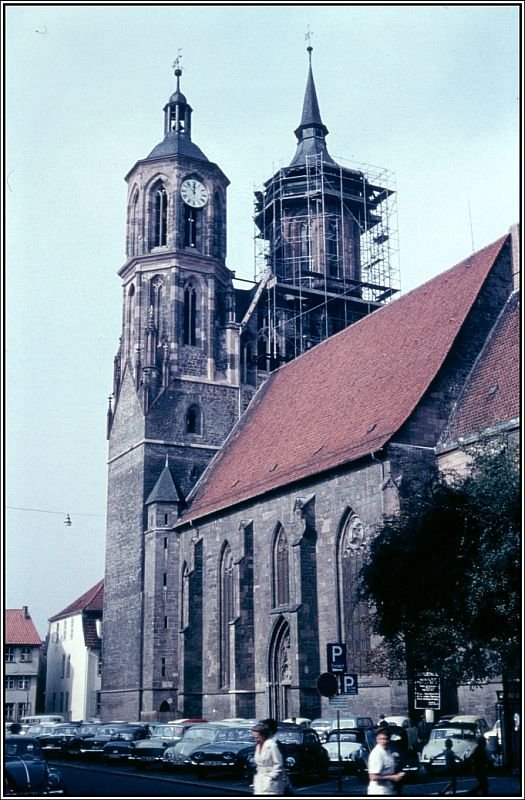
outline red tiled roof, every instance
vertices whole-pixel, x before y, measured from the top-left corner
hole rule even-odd
[[[196,486],[181,522],[201,517],[279,487],[364,456],[382,447],[409,417],[440,368],[506,240],[505,236],[433,279],[333,336],[272,374],[257,392],[251,404]]]
[[[501,424],[518,418],[520,413],[520,308],[518,292],[515,292],[509,299],[474,367],[456,406],[443,440],[448,441],[494,428]]]
[[[102,579],[90,589],[63,610],[52,617],[48,618],[50,622],[58,620],[71,615],[80,613],[83,611],[102,611],[103,607],[103,602],[104,580]]]
[[[30,616],[26,617],[24,609],[5,609],[5,645],[42,645],[42,640],[38,633]]]

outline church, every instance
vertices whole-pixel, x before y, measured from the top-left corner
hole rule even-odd
[[[329,154],[314,81],[310,46],[307,80],[294,157],[255,193],[256,258],[254,282],[242,287],[226,264],[227,177],[192,140],[192,109],[181,89],[181,69],[175,68],[176,88],[164,107],[164,139],[128,171],[126,259],[119,273],[122,283],[122,333],[114,364],[114,384],[108,412],[108,491],[101,708],[102,719],[125,719],[326,716],[332,712],[317,690],[317,677],[327,670],[327,644],[345,643],[348,672],[358,676],[358,694],[348,698],[348,708],[372,716],[409,711],[406,683],[367,673],[368,657],[375,644],[366,624],[366,610],[354,601],[356,582],[371,537],[383,514],[395,512],[405,491],[432,466],[458,466],[465,444],[489,431],[517,441],[519,420],[518,228],[402,297],[395,259],[394,193],[385,174],[339,165]],[[459,688],[448,709],[492,718],[498,683],[490,683],[473,693]]]

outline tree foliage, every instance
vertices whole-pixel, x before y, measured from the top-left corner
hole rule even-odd
[[[432,474],[419,490],[402,499],[399,515],[385,517],[371,541],[369,558],[361,571],[358,597],[370,605],[372,631],[382,637],[382,643],[374,653],[372,668],[391,677],[404,677],[414,670],[429,669],[456,683],[475,683],[515,669],[520,653],[521,572],[520,563],[520,501],[519,466],[516,450],[493,445],[490,450],[486,445],[473,453],[467,476]]]

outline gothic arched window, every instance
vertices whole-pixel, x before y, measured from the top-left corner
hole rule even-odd
[[[128,255],[135,255],[137,252],[138,230],[138,207],[139,195],[137,191],[133,195],[130,205],[128,223]]]
[[[338,608],[340,641],[345,641],[347,646],[348,670],[355,672],[366,672],[366,663],[368,654],[370,650],[370,635],[367,623],[368,610],[366,604],[358,602],[356,593],[360,571],[363,565],[366,543],[362,521],[349,509],[343,519],[339,537],[337,559],[338,583]]]
[[[326,233],[326,245],[327,270],[328,277],[339,277],[338,228],[337,221],[333,219],[330,219],[327,224]]]
[[[220,194],[215,192],[213,204],[213,211],[214,215],[213,220],[213,243],[212,252],[215,257],[221,259],[223,258],[223,204]]]
[[[125,342],[126,346],[125,351],[125,355],[129,358],[132,354],[132,349],[135,338],[134,324],[135,302],[135,288],[132,283],[128,291],[126,301],[126,335]]]
[[[150,306],[153,310],[153,320],[157,331],[160,331],[162,297],[164,286],[163,278],[157,274],[150,282]]]
[[[165,188],[162,183],[158,183],[153,189],[152,204],[152,214],[153,212],[151,239],[151,247],[166,246],[167,222],[167,196]]]
[[[189,569],[187,564],[185,561],[182,566],[181,573],[180,609],[180,623],[181,631],[188,627],[189,623]]]
[[[274,603],[274,607],[288,606],[290,600],[289,571],[289,545],[287,537],[283,527],[279,524],[274,540],[273,563],[273,567]]]
[[[219,584],[220,596],[219,601],[220,617],[219,624],[220,680],[220,686],[229,686],[231,682],[231,662],[232,658],[231,635],[231,624],[235,618],[235,572],[232,552],[230,546],[226,543],[223,549],[219,569]]]
[[[303,221],[300,226],[300,258],[301,270],[310,271],[311,242],[310,226],[308,221]]]
[[[184,344],[195,346],[197,343],[197,294],[195,286],[190,283],[184,288],[184,327],[183,338]]]
[[[198,405],[191,405],[186,412],[186,433],[201,435],[202,433],[202,411]]]

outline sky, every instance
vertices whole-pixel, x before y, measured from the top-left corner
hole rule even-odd
[[[45,637],[49,619],[103,578],[107,465],[106,415],[121,324],[121,284],[117,274],[125,259],[126,172],[163,139],[163,107],[176,86],[172,66],[178,54],[182,62],[181,88],[193,109],[191,138],[228,177],[228,266],[244,279],[254,275],[253,192],[281,166],[288,166],[295,152],[294,130],[300,121],[308,67],[305,34],[310,30],[314,77],[330,155],[342,165],[367,164],[393,172],[397,194],[401,291],[411,290],[506,233],[518,221],[520,194],[520,3],[310,4],[73,4],[4,3],[5,228],[4,455],[4,604],[9,608],[28,606],[40,636]]]

